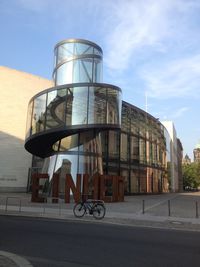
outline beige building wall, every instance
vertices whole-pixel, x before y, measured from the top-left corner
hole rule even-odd
[[[23,72],[12,69],[6,67],[0,66],[0,191],[12,192],[15,191],[25,191],[27,186],[28,172],[29,167],[31,167],[32,155],[27,152],[24,147],[27,111],[28,103],[32,96],[43,90],[53,86],[53,82],[43,78]]]

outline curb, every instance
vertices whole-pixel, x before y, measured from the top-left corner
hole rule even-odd
[[[15,263],[10,265],[12,266],[25,267],[33,267],[33,265],[28,261],[26,259],[19,256],[13,253],[8,252],[4,251],[0,251],[0,257],[1,255],[4,259],[5,257],[5,262],[7,258],[8,259],[12,261],[13,262]],[[6,266],[8,266],[7,264]]]

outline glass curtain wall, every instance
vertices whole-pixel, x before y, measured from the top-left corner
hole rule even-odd
[[[166,172],[165,159],[166,155],[165,154],[166,140],[164,128],[156,119],[135,107],[127,103],[123,102],[122,109],[122,131],[109,131],[103,135],[103,151],[105,151],[105,156],[103,159],[104,173],[112,175],[122,175],[125,179],[125,190],[126,194],[149,193],[165,192],[168,188],[168,184]],[[107,148],[108,146],[108,152],[106,155]]]

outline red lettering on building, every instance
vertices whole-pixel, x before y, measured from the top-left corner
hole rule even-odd
[[[42,186],[40,183],[41,178],[42,179],[49,180],[49,175],[46,173],[37,173],[32,175],[32,196],[31,201],[34,202],[43,202],[45,201],[45,197],[39,195],[39,191],[43,191],[43,188],[45,183],[44,182]]]
[[[79,202],[82,196],[82,200],[86,200],[87,198],[98,199],[102,200],[106,202],[115,202],[124,201],[124,177],[120,176],[108,175],[102,175],[96,174],[90,178],[89,174],[77,174],[76,179],[76,186],[75,184],[71,175],[72,174],[66,174],[65,189],[65,203],[70,203],[71,191],[75,202]],[[32,202],[44,202],[44,197],[39,197],[39,190],[43,189],[39,184],[39,179],[47,179],[49,178],[48,174],[34,174],[32,178],[33,183],[32,188]],[[54,173],[52,180],[52,202],[57,203],[59,196],[59,173]]]

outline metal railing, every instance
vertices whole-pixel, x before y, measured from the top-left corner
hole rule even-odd
[[[199,219],[199,204],[198,199],[193,199],[195,198],[189,200],[176,198],[168,199],[157,199],[156,201],[151,199],[144,199],[135,199],[129,207],[131,207],[132,213],[144,215],[159,216],[173,217],[186,218],[194,218]],[[6,196],[4,197],[0,197],[0,212],[11,213],[20,213],[24,212],[43,215],[48,214],[52,214],[60,216],[64,215],[69,214],[73,215],[72,210],[74,203],[68,204],[64,203],[64,199],[55,197],[47,197],[46,202],[40,203],[30,202],[30,199],[14,196]],[[112,203],[110,203],[110,211],[118,211],[116,202],[112,207]],[[129,212],[129,209],[126,211]]]
[[[62,214],[62,205],[64,201],[63,199],[55,197],[47,197],[46,199],[47,201],[42,203],[28,202],[26,198],[11,196],[7,196],[5,197],[1,197],[0,200],[0,210],[4,211],[5,213],[12,212],[18,212],[20,213],[25,212],[40,213],[45,214],[49,213],[58,214],[60,217]],[[56,209],[57,210],[59,211],[55,213]],[[24,204],[26,205],[23,205],[23,201],[24,199]],[[53,200],[57,200],[54,203]],[[3,198],[3,202],[2,204],[2,200]],[[15,201],[10,201],[13,200]]]
[[[179,216],[177,217],[181,217],[183,218],[185,217],[184,215],[180,216],[181,214],[181,210],[180,206],[179,208],[175,208],[175,203],[174,205],[173,200],[166,200],[162,202],[163,209],[162,210],[162,215],[160,216],[164,215],[170,217],[173,215],[175,218],[178,214]],[[157,207],[157,212],[158,210],[158,206],[161,204],[156,204],[152,206],[147,206],[148,201],[143,199],[141,205],[141,213],[144,214],[152,214],[152,212],[153,208],[155,212],[154,213],[156,213],[156,205]],[[199,217],[199,205],[198,201],[190,201],[190,210],[191,216],[186,216],[187,217],[194,218],[194,217],[198,219]],[[184,214],[188,213],[189,209],[185,207],[182,207],[182,210],[184,210],[185,210]],[[153,215],[156,216],[155,214]],[[183,215],[183,211],[182,212]]]

